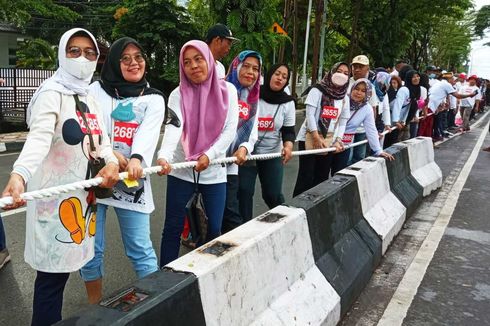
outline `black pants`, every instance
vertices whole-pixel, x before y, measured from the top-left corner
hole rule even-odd
[[[239,200],[238,196],[239,186],[239,179],[238,175],[227,175],[226,194],[226,202],[223,217],[221,233],[223,234],[234,229],[242,224],[243,222],[239,209]]]
[[[387,133],[385,136],[383,147],[385,149],[389,147],[398,142],[399,135],[400,133],[398,129],[394,129],[396,130],[391,131],[391,133]]]
[[[37,271],[37,276],[35,281],[33,307],[32,326],[46,326],[54,324],[62,319],[61,312],[62,314],[63,293],[70,274],[68,273],[48,273]]]

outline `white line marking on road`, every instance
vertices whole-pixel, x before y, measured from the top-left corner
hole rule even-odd
[[[16,209],[5,211],[0,212],[1,217],[5,217],[8,216],[13,215],[24,212],[26,211],[26,207],[21,207]]]
[[[7,156],[15,155],[19,155],[21,153],[19,152],[13,152],[15,153],[10,153],[0,154],[0,157]]]
[[[481,149],[482,145],[487,134],[490,122],[487,122],[474,148],[457,179],[451,189],[441,210],[430,231],[413,260],[396,290],[391,300],[378,323],[378,326],[388,326],[401,325],[408,311],[420,285],[448,224],[456,207],[461,192]]]

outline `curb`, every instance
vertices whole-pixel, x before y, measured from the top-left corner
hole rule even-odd
[[[20,152],[22,149],[25,143],[25,140],[21,141],[5,142],[0,142],[0,153]]]

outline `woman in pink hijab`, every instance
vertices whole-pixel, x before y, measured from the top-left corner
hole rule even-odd
[[[160,267],[162,267],[178,257],[181,233],[184,225],[185,207],[195,190],[194,177],[199,179],[199,189],[203,196],[205,209],[209,220],[207,241],[219,236],[226,196],[226,168],[220,165],[209,165],[210,161],[225,157],[226,151],[234,139],[238,122],[238,101],[236,88],[231,84],[218,78],[215,61],[207,45],[201,41],[193,40],[186,43],[181,49],[179,62],[180,84],[169,96],[169,106],[182,122],[180,127],[167,125],[157,162],[162,168],[160,175],[168,174],[165,223],[162,235]],[[170,162],[198,161],[195,169],[184,169],[171,171]]]

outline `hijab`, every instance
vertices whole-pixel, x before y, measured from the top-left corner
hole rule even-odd
[[[286,93],[284,90],[288,84],[291,72],[287,64],[282,63],[278,63],[273,65],[265,75],[264,84],[260,88],[260,98],[266,102],[272,104],[281,104],[289,102],[294,101],[294,97]],[[285,85],[278,91],[273,91],[270,87],[270,83],[272,78],[277,70],[277,69],[282,66],[286,67],[287,71],[288,71],[287,78]]]
[[[406,64],[401,68],[399,72],[399,76],[402,81],[405,81],[407,72],[414,69],[411,65]]]
[[[398,91],[402,86],[402,82],[399,76],[391,76],[391,80],[396,80],[398,84],[398,88],[396,90],[391,86],[391,82],[390,85],[390,86],[387,92],[389,99],[390,104],[396,97]]]
[[[376,94],[380,101],[381,102],[383,102],[385,96],[390,86],[391,76],[386,72],[380,71],[376,73],[374,80],[372,80]]]
[[[314,86],[316,88],[320,90],[324,96],[329,98],[332,100],[340,100],[344,98],[348,90],[349,82],[342,86],[338,86],[332,82],[332,75],[337,72],[338,67],[342,65],[347,66],[350,72],[349,64],[343,62],[336,62],[330,70],[319,83]]]
[[[357,80],[352,84],[351,92],[349,95],[350,103],[350,107],[351,111],[356,111],[361,108],[368,103],[372,95],[372,88],[371,83],[368,79],[364,78],[361,78]],[[352,97],[352,92],[360,83],[364,83],[366,86],[366,91],[364,99],[359,102],[356,102]]]
[[[224,127],[229,105],[229,100],[228,89],[225,81],[219,79],[216,69],[216,64],[212,54],[207,44],[198,40],[191,40],[184,44],[180,52],[179,63],[180,85],[179,83],[180,103],[183,119],[183,127],[182,144],[186,160],[196,160],[214,144],[219,138]],[[193,84],[186,76],[184,70],[184,52],[189,47],[193,47],[200,52],[207,63],[208,69],[208,77],[202,84]]]
[[[146,79],[144,76],[139,82],[129,82],[124,79],[120,65],[120,60],[126,47],[131,44],[137,47],[142,53],[143,50],[140,44],[135,40],[129,37],[122,37],[113,43],[110,48],[106,59],[103,65],[101,73],[101,86],[107,94],[114,98],[139,97],[137,96],[144,95],[157,94],[163,96],[162,92],[156,89],[149,87]]]
[[[418,85],[414,85],[412,84],[412,80],[413,76],[418,75],[420,76],[419,72],[415,70],[412,69],[407,72],[405,78],[405,85],[409,90],[410,102],[410,106],[409,111],[406,122],[408,125],[415,115],[417,111],[418,107],[417,101],[421,98],[421,92],[420,81]]]
[[[260,90],[260,81],[262,61],[261,56],[257,51],[246,50],[239,53],[239,55],[232,61],[229,72],[226,78],[226,80],[232,83],[237,89],[239,95],[244,87],[240,83],[238,79],[239,73],[244,61],[249,57],[254,57],[258,59],[259,63],[259,74],[255,84],[248,88],[247,102],[242,104],[239,96],[239,106],[244,104],[248,106],[249,108],[247,119],[245,119],[240,116],[237,128],[237,133],[232,143],[228,149],[227,154],[229,157],[236,151],[241,143],[248,141],[254,125],[255,117],[257,113]]]
[[[89,86],[93,74],[84,79],[78,78],[69,73],[66,69],[67,64],[66,49],[70,38],[76,34],[78,34],[89,37],[92,41],[98,54],[96,61],[99,57],[99,51],[95,37],[91,33],[84,29],[80,28],[73,28],[64,33],[60,39],[58,50],[58,58],[59,66],[54,75],[49,78],[42,83],[33,95],[26,110],[26,122],[30,128],[31,113],[32,107],[40,94],[47,91],[55,91],[65,95],[74,95],[87,96]]]

